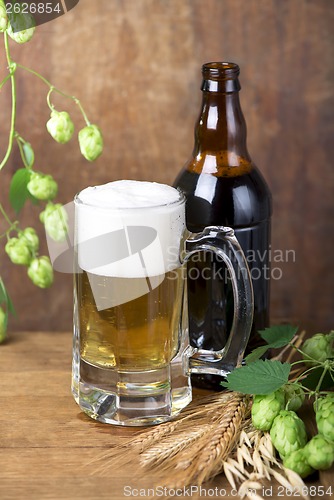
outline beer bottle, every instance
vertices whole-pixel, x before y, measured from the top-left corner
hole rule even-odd
[[[246,125],[239,101],[239,68],[237,64],[226,62],[212,62],[203,65],[202,70],[203,79],[202,86],[203,98],[201,111],[195,127],[195,143],[192,155],[178,176],[174,185],[182,190],[186,196],[186,219],[188,229],[193,232],[201,231],[205,226],[214,225],[229,226],[233,228],[247,258],[252,278],[254,293],[254,317],[248,351],[252,350],[261,343],[257,332],[269,325],[269,289],[270,267],[269,256],[270,234],[270,223],[272,211],[271,194],[263,177],[249,155],[246,143]],[[189,329],[191,344],[195,347],[211,350],[222,349],[227,342],[233,319],[233,292],[225,264],[208,251],[188,262],[188,283]],[[211,375],[194,375],[192,380],[194,385],[217,390],[221,389],[219,376]]]

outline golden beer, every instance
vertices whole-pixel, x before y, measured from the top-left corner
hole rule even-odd
[[[76,278],[80,332],[80,353],[82,360],[97,367],[104,368],[115,368],[126,371],[136,371],[157,369],[168,365],[178,351],[180,322],[183,298],[182,268],[178,268],[158,278],[161,283],[153,289],[149,278],[125,278],[98,276],[94,275],[94,294],[91,287],[88,274],[84,271],[78,274]],[[147,282],[150,289],[147,293],[125,303],[98,311],[97,305],[103,298],[103,294],[118,293],[121,289],[123,294],[128,290],[133,295],[138,289],[138,296],[143,288],[143,281]],[[98,288],[99,297],[95,295]]]

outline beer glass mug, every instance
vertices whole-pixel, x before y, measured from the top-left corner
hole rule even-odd
[[[112,424],[133,426],[155,424],[169,420],[178,414],[191,400],[190,373],[209,373],[225,376],[241,362],[251,328],[253,312],[253,297],[250,275],[244,255],[231,229],[224,227],[208,227],[198,234],[190,234],[185,227],[185,198],[181,192],[167,185],[137,181],[116,181],[105,185],[87,188],[75,197],[75,264],[73,364],[72,391],[75,399],[83,411],[96,420]],[[230,272],[233,286],[235,310],[232,330],[225,346],[218,352],[200,350],[190,347],[188,339],[186,284],[187,273],[186,264],[188,258],[198,251],[212,251],[225,262]]]

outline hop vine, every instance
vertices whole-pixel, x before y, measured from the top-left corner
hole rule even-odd
[[[45,204],[39,218],[50,238],[57,242],[66,240],[68,229],[67,213],[62,205],[54,202],[58,192],[58,185],[52,175],[44,173],[35,167],[35,152],[29,141],[22,137],[16,128],[17,108],[17,80],[16,76],[18,71],[29,73],[43,82],[47,88],[46,103],[50,110],[50,117],[46,124],[46,130],[57,143],[66,144],[74,138],[75,126],[68,111],[56,109],[51,99],[54,92],[60,95],[66,100],[73,102],[80,110],[85,126],[79,130],[77,138],[81,154],[90,162],[94,161],[103,153],[103,135],[98,125],[91,123],[79,99],[60,90],[38,72],[13,60],[10,50],[10,43],[24,44],[30,41],[35,33],[34,19],[30,13],[23,13],[19,2],[15,2],[15,14],[8,15],[4,0],[0,0],[0,34],[3,38],[4,50],[6,57],[8,73],[0,83],[0,90],[6,85],[11,85],[11,115],[6,152],[0,160],[0,171],[6,166],[15,146],[19,150],[22,164],[16,171],[11,180],[9,195],[10,203],[16,215],[15,221],[9,216],[0,200],[0,216],[8,227],[0,236],[0,240],[5,240],[4,250],[12,263],[26,268],[28,276],[34,285],[40,288],[47,288],[52,285],[54,278],[52,265],[48,256],[39,255],[39,240],[36,230],[31,227],[22,228],[18,216],[27,199],[36,204]],[[15,314],[14,307],[0,272],[0,343],[5,341],[9,314]]]

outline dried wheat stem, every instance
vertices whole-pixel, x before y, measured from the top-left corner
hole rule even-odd
[[[304,330],[296,337],[298,337],[295,343],[294,344],[296,348],[299,348],[303,342],[306,334],[306,330]],[[296,354],[296,350],[295,349],[291,349],[291,350],[287,358],[286,357],[286,362],[290,362]]]
[[[275,480],[289,490],[298,491],[303,498],[308,499],[303,494],[306,490],[303,482],[297,474],[283,467],[277,459],[269,434],[254,429],[251,422],[249,401],[242,395],[228,391],[221,393],[216,393],[193,401],[174,421],[162,424],[138,435],[114,449],[102,458],[104,462],[97,472],[106,474],[110,468],[120,468],[126,465],[132,472],[140,466],[146,471],[158,472],[160,477],[159,483],[171,489],[195,484],[199,486],[219,473],[223,471],[232,488],[237,489],[241,498],[261,498],[260,493],[263,481]],[[275,359],[281,359],[287,351],[291,349],[286,361],[291,361],[297,352],[288,345]],[[305,334],[304,330],[300,335],[295,336],[292,342],[297,348],[302,344]],[[298,369],[292,372],[294,377],[304,370]]]
[[[155,467],[160,466],[159,471],[163,470],[165,461],[169,460],[186,448],[199,439],[211,429],[213,425],[209,424],[210,425],[202,425],[198,427],[187,429],[181,434],[177,435],[177,439],[173,435],[160,443],[159,442],[154,446],[147,449],[141,454],[140,463],[143,467]]]
[[[289,344],[283,348],[277,355],[271,358],[273,360],[281,360],[286,352],[290,350],[291,349],[291,345]],[[291,341],[291,342],[293,345],[298,338],[298,335],[295,335]],[[293,352],[294,354],[294,351]]]
[[[302,498],[306,500],[310,500],[309,494],[308,496],[307,494],[308,488],[305,487],[305,483],[303,481],[297,473],[291,470],[284,467],[282,467],[283,470],[286,476],[290,483],[293,487],[293,491],[298,492]]]
[[[254,490],[260,490],[259,486],[265,480],[271,481],[273,478],[287,490],[298,492],[299,495],[307,500],[308,496],[304,494],[307,490],[303,481],[297,474],[283,467],[276,459],[276,453],[269,434],[253,429],[252,425],[246,424],[244,430],[240,433],[240,437],[238,445],[230,456],[224,463],[224,470],[227,479],[232,488],[235,488],[237,482],[241,482],[238,492],[240,498],[245,498],[250,490],[252,493],[252,498],[261,498],[261,496],[253,494]],[[244,481],[240,478],[240,472],[245,477]],[[237,463],[233,458],[237,458]],[[230,467],[226,466],[230,463]]]
[[[159,426],[140,434],[137,439],[129,441],[131,448],[136,447],[140,448],[140,452],[142,452],[153,444],[171,434],[182,424],[187,420],[191,419],[193,420],[212,413],[217,413],[217,403],[222,404],[234,398],[233,393],[227,392],[229,393],[220,393],[213,395],[211,395],[201,398],[199,407],[195,400],[186,408],[182,412],[180,416],[174,421],[159,425]]]
[[[192,425],[196,425],[200,422],[204,421],[206,423],[210,421],[214,422],[221,413],[217,410],[234,398],[234,393],[230,392],[218,393],[201,398],[200,401],[194,401],[173,421],[162,424],[147,431],[142,432],[136,437],[125,442],[99,457],[95,461],[100,463],[98,468],[91,473],[96,474],[101,474],[106,472],[111,468],[116,469],[120,469],[136,461],[135,465],[138,466],[141,454],[157,443],[161,443],[170,436],[173,441],[178,440],[178,433],[185,428],[189,431]]]
[[[200,484],[212,477],[222,470],[223,462],[227,457],[229,453],[239,438],[241,423],[245,413],[246,408],[242,397],[238,395],[225,410],[223,416],[219,422],[209,442],[196,458],[196,460],[189,469],[187,478],[188,484]]]
[[[171,421],[173,422],[168,422],[160,425],[146,432],[140,434],[136,439],[129,441],[131,445],[132,450],[138,447],[140,454],[146,449],[156,442],[168,435],[172,434],[176,429],[180,423],[180,421]]]
[[[304,329],[300,334],[294,336],[290,343],[281,350],[276,356],[272,357],[272,360],[281,360],[283,359],[286,352],[290,351],[288,356],[285,360],[285,362],[290,362],[296,354],[296,350],[290,347],[292,343],[295,347],[299,348],[302,343],[303,343],[306,332]]]

